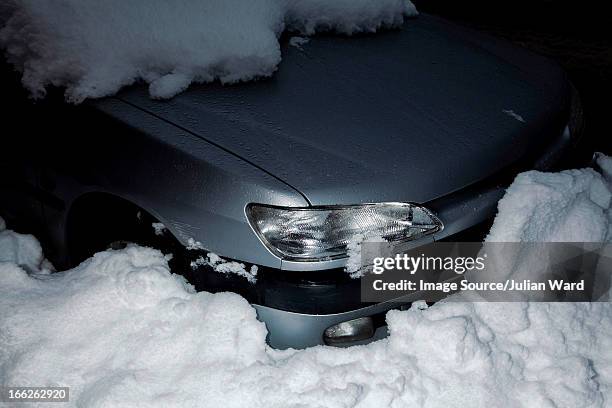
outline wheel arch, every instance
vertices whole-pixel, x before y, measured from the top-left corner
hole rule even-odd
[[[75,253],[80,252],[76,249],[86,244],[84,237],[90,238],[99,232],[90,230],[100,225],[117,228],[119,231],[133,229],[139,222],[144,223],[163,222],[156,213],[145,208],[134,201],[116,194],[100,191],[91,191],[81,195],[72,202],[67,211],[64,228],[64,234],[68,259],[72,265],[84,259],[75,259]]]

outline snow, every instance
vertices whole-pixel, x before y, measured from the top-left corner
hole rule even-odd
[[[163,223],[155,222],[153,224],[152,222],[152,227],[156,236],[163,236],[167,230],[166,226]]]
[[[210,266],[216,272],[224,274],[235,274],[244,277],[251,283],[256,283],[258,268],[256,265],[252,265],[248,271],[243,263],[232,261],[228,261],[220,257],[216,253],[209,252],[206,257],[201,256],[191,263],[191,268],[196,269],[201,266]]]
[[[612,241],[612,159],[596,152],[594,159],[595,169],[568,170],[558,173],[547,173],[532,171],[518,175],[498,205],[498,215],[485,241],[489,243],[507,243],[518,242],[541,243],[554,242],[603,243]],[[466,278],[472,282],[504,282],[509,279],[521,282],[526,280],[546,282],[547,276],[536,276],[536,270],[543,274],[548,272],[549,254],[559,260],[566,259],[565,255],[555,255],[555,251],[565,251],[569,248],[537,245],[526,246],[498,245],[489,245],[481,251],[480,256],[488,257],[487,275],[476,272],[467,273]],[[356,236],[348,246],[348,257],[345,271],[353,278],[360,278],[372,270],[368,267],[362,267],[362,242],[383,242],[382,237],[370,237]],[[609,264],[601,260],[599,264],[593,264],[594,278],[603,282],[596,287],[609,287],[606,283],[609,278]],[[393,257],[394,253],[385,253],[382,247],[370,246],[372,253],[364,255],[363,260],[381,256]],[[487,293],[487,300],[511,300],[509,293]],[[539,294],[529,293],[529,300],[541,300],[550,295],[543,292]],[[512,294],[514,300],[525,300],[526,293]],[[596,250],[596,246],[591,246],[589,250]]]
[[[205,250],[202,243],[198,241],[197,241],[193,238],[188,238],[186,248],[189,250],[194,251]]]
[[[6,225],[3,219],[0,217],[0,263],[13,263],[28,271],[35,271],[39,273],[48,273],[54,270],[53,266],[44,257],[41,246],[35,237],[29,235],[19,234],[6,229]]]
[[[519,174],[498,205],[498,215],[486,241],[491,242],[603,242],[612,240],[612,211],[610,210],[612,197],[612,158],[597,153],[596,158],[598,166],[602,169],[600,173],[592,169],[569,170],[558,173],[546,173],[532,171]]]
[[[595,155],[595,164],[599,169],[566,170],[559,173],[547,173],[532,171],[518,175],[498,205],[498,214],[485,242],[490,243],[521,242],[536,244],[523,246],[491,245],[482,250],[489,256],[487,276],[471,273],[466,276],[471,282],[490,281],[503,282],[509,278],[519,282],[526,280],[543,281],[547,279],[549,256],[560,260],[572,255],[567,245],[559,248],[537,244],[550,242],[575,243],[602,243],[589,248],[594,250],[612,241],[612,168],[612,159],[599,153]],[[601,260],[592,265],[596,288],[606,288],[610,277],[609,264]],[[542,300],[546,294],[529,293],[529,300]],[[490,300],[497,296],[509,300],[509,294],[493,293],[486,296]],[[525,294],[518,293],[512,296],[516,299],[524,299]],[[606,292],[594,296],[605,300]],[[607,294],[608,300],[612,298],[612,292]]]
[[[201,266],[209,266],[216,272],[224,274],[233,274],[244,277],[251,283],[256,283],[257,279],[256,277],[258,270],[257,266],[253,265],[247,270],[245,265],[241,263],[233,261],[228,261],[220,257],[216,254],[212,252],[208,252],[206,257],[200,256],[190,263],[190,265],[194,270]],[[186,246],[187,250],[194,251],[206,251],[202,243],[192,238],[188,238]]]
[[[364,260],[370,260],[377,256],[384,256],[386,248],[384,244],[386,241],[380,234],[356,234],[349,242],[347,246],[347,258],[344,270],[353,279],[359,279],[371,271],[371,265],[364,265]],[[363,243],[370,244],[367,248]]]
[[[608,183],[612,184],[612,159],[604,155],[603,153],[597,152],[594,156],[594,160],[596,165],[600,170],[600,172],[604,178]]]
[[[26,386],[70,386],[70,406],[125,407],[209,406],[242,407],[610,407],[612,400],[612,309],[609,303],[505,303],[463,302],[463,294],[430,307],[419,301],[406,311],[392,311],[387,314],[390,336],[372,344],[342,349],[322,346],[301,350],[273,350],[265,344],[266,327],[256,319],[255,310],[240,296],[228,293],[198,293],[181,277],[171,273],[161,252],[131,245],[122,250],[101,252],[72,270],[51,274],[40,274],[41,250],[35,239],[3,229],[0,237],[0,384]],[[502,202],[489,240],[565,239],[569,238],[594,239],[604,237],[609,226],[609,187],[599,173],[586,169],[556,174],[530,173],[519,176]],[[611,159],[599,155],[599,168],[609,168]],[[604,223],[603,227],[586,221],[587,214]],[[15,245],[21,238],[26,244]]]
[[[164,256],[152,249],[132,247],[123,250],[102,252],[73,270],[51,275],[29,274],[10,261],[0,264],[0,380],[3,384],[71,386],[71,406],[198,406],[255,407],[318,406],[326,407],[441,406],[493,407],[498,406],[602,406],[609,402],[612,379],[612,310],[608,304],[534,304],[440,303],[430,308],[416,303],[410,310],[390,312],[387,317],[392,336],[373,344],[345,349],[323,347],[284,351],[273,350],[265,345],[266,330],[246,301],[237,295],[197,293],[180,277],[169,272]]]
[[[271,76],[281,61],[281,53],[278,38],[286,30],[309,36],[319,31],[333,31],[348,35],[360,32],[374,32],[382,28],[398,26],[405,17],[417,14],[414,5],[407,0],[133,0],[128,2],[120,0],[4,0],[0,5],[0,48],[4,49],[10,62],[23,73],[22,84],[37,98],[43,97],[50,85],[65,87],[67,101],[79,103],[88,98],[97,98],[114,94],[123,87],[140,81],[148,83],[151,98],[169,98],[183,91],[192,83],[202,83],[218,80],[225,84]]]
[[[289,44],[294,47],[298,48],[299,50],[303,50],[303,46],[307,44],[310,40],[309,38],[305,37],[294,36],[289,39]]]
[[[534,281],[544,281],[550,277],[546,276],[549,254],[560,260],[567,256],[568,247],[555,248],[537,245],[537,243],[552,242],[603,243],[612,242],[612,159],[598,152],[595,156],[595,163],[599,171],[594,169],[568,170],[557,173],[545,173],[534,171],[519,174],[498,204],[498,213],[485,242],[490,243],[519,242],[536,243],[536,245],[518,247],[488,245],[486,251],[489,256],[489,271],[487,276],[481,276],[476,273],[469,274],[467,278],[472,282],[485,281],[503,282],[509,278],[520,282],[528,279]],[[596,289],[609,287],[610,270],[604,260],[593,266]],[[487,294],[489,301],[495,296],[499,296],[508,301],[509,294]],[[542,300],[538,297],[546,295],[529,293],[530,300]],[[612,288],[607,295],[608,300],[612,298]],[[521,298],[524,294],[516,293],[515,298]],[[602,292],[603,299],[607,296]]]

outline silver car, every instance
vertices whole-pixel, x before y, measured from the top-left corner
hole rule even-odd
[[[582,123],[580,103],[564,72],[553,62],[496,39],[454,25],[435,17],[423,15],[397,30],[351,38],[321,35],[298,49],[284,40],[282,65],[271,79],[229,86],[217,84],[195,86],[170,101],[152,101],[143,86],[135,86],[111,97],[75,107],[55,102],[53,97],[38,105],[20,99],[5,111],[5,121],[19,118],[22,136],[5,163],[11,170],[0,169],[2,216],[42,227],[41,236],[53,261],[60,266],[73,266],[96,251],[133,241],[177,254],[173,271],[183,273],[198,290],[237,292],[250,301],[269,328],[269,343],[275,347],[304,347],[318,344],[351,345],[385,336],[384,312],[420,298],[419,292],[390,303],[365,304],[360,301],[360,284],[345,273],[348,243],[357,236],[376,234],[392,241],[413,241],[417,244],[453,239],[493,217],[503,190],[518,172],[529,169],[547,169],[556,164],[579,136]],[[241,276],[214,272],[209,265],[191,267],[190,262],[209,252],[259,270],[255,284]],[[150,225],[161,223],[167,230],[158,236]]]

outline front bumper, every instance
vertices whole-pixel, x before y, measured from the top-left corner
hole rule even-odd
[[[406,308],[416,301],[423,300],[434,302],[441,299],[426,298],[422,292],[415,292],[389,302],[375,304],[361,302],[361,280],[351,279],[342,267],[323,271],[286,271],[270,268],[260,267],[255,285],[247,282],[244,278],[232,275],[190,270],[184,276],[199,290],[218,292],[228,291],[240,294],[248,300],[256,310],[260,321],[265,323],[269,332],[267,341],[272,347],[280,349],[293,348],[304,348],[324,344],[324,331],[331,326],[367,316],[373,320],[375,330],[372,336],[366,339],[333,345],[350,346],[370,342],[387,336],[385,317],[388,310]],[[497,201],[503,196],[504,188],[486,187],[478,193],[470,191],[457,193],[449,197],[449,205],[444,207],[443,202],[432,203],[431,207],[439,214],[450,216],[462,214],[462,223],[453,225],[451,231],[455,233],[451,235],[445,230],[443,234],[420,241],[424,244],[433,240],[477,241],[482,239],[482,231],[488,230],[490,221],[495,213]]]
[[[424,299],[423,293],[415,292],[390,302],[376,304],[362,303],[360,281],[349,277],[343,270],[344,259],[335,264],[330,264],[312,271],[302,271],[283,270],[261,267],[256,284],[250,284],[240,277],[209,273],[189,272],[186,277],[198,290],[235,292],[245,297],[256,309],[260,320],[266,323],[269,333],[268,342],[274,348],[303,348],[323,344],[325,330],[333,325],[364,317],[371,317],[375,325],[375,332],[369,339],[344,344],[353,345],[372,341],[386,336],[385,314],[388,310],[407,307],[413,302],[419,300],[436,301],[440,299]],[[529,169],[547,170],[560,161],[570,148],[572,140],[569,130],[565,128],[561,136],[555,139],[543,155],[533,152],[537,159],[531,158],[504,172],[460,191],[424,204],[442,220],[445,226],[444,230],[420,240],[417,244],[426,244],[437,240],[472,241],[481,241],[483,236],[466,236],[466,232],[489,222],[495,214],[498,202],[503,196],[505,189],[519,172]]]

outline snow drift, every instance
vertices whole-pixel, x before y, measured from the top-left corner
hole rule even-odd
[[[36,97],[43,97],[49,85],[65,87],[67,100],[77,104],[88,98],[96,98],[114,94],[122,87],[140,81],[148,82],[151,96],[155,98],[169,98],[184,90],[193,82],[201,83],[216,80],[226,83],[249,80],[272,75],[281,60],[278,38],[285,29],[307,35],[330,30],[349,35],[358,32],[374,32],[381,28],[400,25],[405,16],[417,14],[410,0],[130,0],[1,0],[0,5],[0,47],[4,48],[10,62],[23,73],[22,83]]]
[[[12,263],[17,264],[26,271],[37,273],[48,273],[54,270],[53,266],[45,259],[43,253],[41,245],[35,237],[30,235],[19,234],[6,229],[5,221],[0,217],[0,263]]]
[[[320,347],[299,351],[276,351],[265,346],[266,327],[256,320],[255,312],[244,299],[232,294],[195,293],[183,279],[169,272],[165,258],[156,250],[133,247],[121,251],[100,253],[74,270],[51,275],[28,274],[14,263],[0,263],[0,383],[4,385],[41,385],[70,386],[72,406],[147,406],[276,407],[307,406],[332,407],[435,406],[471,407],[518,406],[602,406],[609,401],[612,381],[612,308],[607,304],[535,304],[442,303],[428,309],[420,303],[408,311],[388,313],[391,337],[370,345],[343,349]]]
[[[547,173],[532,171],[520,174],[508,189],[504,197],[498,204],[498,216],[485,241],[492,242],[597,242],[612,241],[612,211],[610,210],[612,197],[612,159],[599,153],[595,157],[596,164],[600,171],[589,169],[563,171],[559,173]]]
[[[612,159],[601,154],[595,154],[595,164],[599,171],[593,169],[569,170],[558,173],[547,173],[532,171],[518,175],[498,205],[498,214],[485,242],[525,242],[540,243],[544,242],[603,243],[598,245],[591,246],[591,251],[612,241]],[[495,276],[490,275],[484,276],[473,273],[467,277],[472,281],[488,280],[503,281],[511,278],[516,281],[531,280],[545,280],[550,255],[562,260],[569,248],[561,247],[552,251],[565,251],[554,255],[550,248],[536,245],[523,247],[499,246],[492,245],[486,248],[490,256],[493,250],[496,255],[489,258],[489,265]],[[595,287],[602,290],[604,297],[611,273],[609,261],[602,260],[592,265]],[[488,294],[488,299],[498,296],[508,299],[508,294]],[[537,295],[532,293],[530,299],[537,300]],[[538,278],[537,273],[545,274]]]
[[[235,294],[196,293],[182,277],[172,274],[163,255],[156,250],[132,246],[124,250],[101,252],[71,271],[51,274],[39,273],[43,255],[34,238],[3,229],[0,238],[0,385],[37,386],[71,386],[71,406],[112,407],[116,406],[305,407],[604,407],[612,405],[612,308],[609,303],[488,303],[442,302],[430,307],[418,302],[410,310],[389,312],[387,316],[391,337],[371,344],[344,349],[319,347],[303,350],[277,351],[265,345],[266,330],[247,301]],[[555,175],[532,174],[520,176],[507,194],[489,238],[526,239],[525,231],[546,231],[546,239],[563,239],[570,226],[584,229],[578,236],[573,228],[570,236],[593,240],[602,236],[602,228],[593,228],[591,223],[577,223],[568,202],[581,203],[588,198],[599,203],[602,177],[589,169]],[[609,207],[586,205],[592,216],[609,215]],[[556,224],[542,230],[533,225],[545,215]],[[565,205],[558,205],[549,197],[566,198]],[[610,159],[600,157],[601,168],[611,165]],[[10,244],[25,239],[28,245]],[[512,199],[517,194],[523,194],[523,200]],[[609,216],[603,226],[609,229]]]

